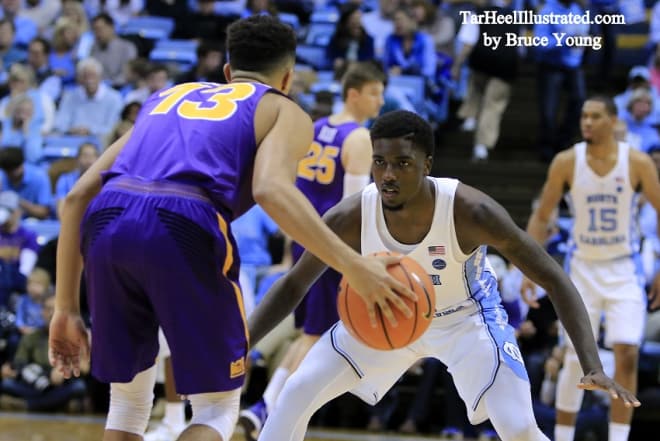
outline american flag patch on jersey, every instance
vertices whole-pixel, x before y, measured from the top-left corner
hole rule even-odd
[[[445,254],[445,246],[443,245],[439,245],[437,246],[430,246],[428,247],[428,251],[430,256],[443,255]]]

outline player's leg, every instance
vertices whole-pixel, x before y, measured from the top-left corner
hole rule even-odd
[[[141,214],[142,199],[122,193],[104,192],[92,202],[83,221],[82,233],[82,247],[91,316],[93,341],[91,363],[93,375],[100,381],[111,383],[111,398],[104,440],[140,440],[148,423],[152,404],[155,379],[154,361],[158,350],[157,330],[158,325],[150,300],[145,294],[143,284],[135,270],[139,265],[141,258],[138,250],[148,246],[143,235],[135,231],[141,221],[149,222]]]
[[[562,367],[558,374],[555,406],[556,410],[555,441],[573,441],[575,432],[575,424],[583,399],[584,391],[576,386],[584,374],[581,367],[574,347],[569,337],[562,332],[563,342],[566,348]],[[584,261],[572,258],[567,265],[571,279],[580,293],[588,313],[594,338],[598,339],[598,333],[601,317],[601,312],[604,306],[598,290],[598,286],[593,274],[594,266]]]
[[[193,412],[193,417],[190,424],[179,437],[177,441],[230,441],[237,420],[240,401],[241,388],[230,391],[213,393],[195,394],[189,396]],[[214,429],[209,432],[209,428]]]
[[[158,273],[151,278],[148,292],[171,351],[177,393],[188,396],[201,395],[197,408],[204,415],[193,415],[195,427],[183,433],[181,439],[217,439],[221,436],[228,438],[232,432],[220,433],[214,421],[219,418],[225,421],[238,411],[238,400],[226,399],[223,393],[240,389],[244,382],[247,345],[247,328],[241,294],[238,282],[238,255],[228,222],[209,204],[182,197],[175,199],[170,197],[160,200],[155,210],[158,214],[159,226],[154,226],[160,238],[158,246],[149,251],[151,259],[158,261]]]
[[[646,309],[645,292],[642,284],[637,282],[643,280],[641,265],[636,259],[628,259],[627,264],[618,260],[610,265],[608,276],[615,280],[622,280],[618,287],[609,290],[604,294],[607,298],[605,317],[605,344],[612,347],[614,354],[615,364],[614,380],[635,394],[637,387],[637,382],[639,347],[643,337],[646,315]],[[612,400],[610,408],[609,441],[627,441],[633,414],[633,408],[626,408],[621,400]]]
[[[548,441],[548,439],[539,428],[534,415],[529,381],[524,380],[515,374],[508,366],[503,364],[499,369],[493,384],[482,398],[491,422],[494,428],[502,441]]]

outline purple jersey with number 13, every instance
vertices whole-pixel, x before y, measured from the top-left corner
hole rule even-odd
[[[106,174],[106,178],[125,175],[151,181],[165,180],[189,184],[203,188],[219,210],[223,212],[230,211],[232,218],[238,217],[254,204],[251,191],[251,177],[257,147],[253,127],[255,109],[264,94],[274,89],[259,83],[235,83],[227,84],[205,83],[184,83],[154,94],[143,104],[131,137],[111,168]]]

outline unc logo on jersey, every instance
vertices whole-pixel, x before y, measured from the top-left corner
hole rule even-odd
[[[504,352],[510,356],[514,360],[520,362],[518,363],[524,364],[523,358],[518,346],[510,342],[505,342],[503,346],[503,348]]]

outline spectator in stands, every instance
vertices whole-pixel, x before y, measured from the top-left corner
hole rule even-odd
[[[223,55],[224,50],[221,43],[217,41],[202,41],[196,50],[197,58],[197,63],[188,71],[179,76],[176,82],[178,83],[200,81],[207,81],[221,83],[227,83],[222,70],[224,56]]]
[[[34,105],[32,99],[26,95],[19,95],[11,100],[7,106],[7,111],[9,115],[2,118],[2,132],[0,138],[0,147],[14,146],[21,148],[28,163],[35,164],[42,158],[43,140],[38,125],[34,121]]]
[[[587,57],[592,56],[597,52],[600,57],[599,68],[596,77],[596,87],[601,88],[606,87],[611,81],[611,74],[614,64],[616,49],[616,40],[618,24],[607,23],[607,19],[612,19],[615,15],[620,13],[619,0],[589,0],[585,6],[591,13],[592,17],[598,16],[602,18],[603,22],[598,24],[592,24],[590,31],[592,35],[598,35],[602,36],[602,46],[598,51],[590,50],[587,53]]]
[[[79,146],[76,158],[77,158],[77,168],[70,172],[64,173],[58,177],[56,184],[55,198],[57,218],[59,218],[63,199],[73,187],[82,174],[98,159],[99,155],[97,146],[89,142],[85,142]]]
[[[122,26],[131,18],[140,15],[144,8],[144,0],[83,0],[83,4],[88,16],[93,17],[101,13],[106,13],[110,16],[118,26]]]
[[[63,86],[71,86],[75,84],[75,58],[74,49],[78,41],[79,37],[78,25],[75,24],[72,19],[65,17],[60,17],[55,24],[52,40],[52,48],[48,56],[48,62],[53,74],[60,77]]]
[[[65,0],[62,5],[62,12],[61,17],[65,17],[70,19],[78,26],[76,44],[73,50],[74,58],[75,61],[81,60],[90,56],[91,50],[94,43],[94,36],[90,29],[90,23],[80,1],[74,0]]]
[[[15,64],[10,68],[8,85],[9,87],[9,94],[0,100],[0,117],[7,117],[11,116],[9,109],[9,102],[21,96],[27,96],[32,100],[33,106],[33,113],[31,123],[37,126],[42,135],[51,131],[53,127],[55,118],[55,105],[52,98],[34,87],[36,86],[33,70],[22,64]]]
[[[133,90],[126,95],[124,99],[124,103],[131,103],[133,102],[142,103],[154,93],[171,85],[170,75],[167,66],[157,63],[152,63],[147,70],[145,84],[141,87]]]
[[[170,17],[177,19],[177,20],[185,16],[189,9],[188,4],[188,0],[145,0],[145,11],[147,15]]]
[[[660,93],[651,84],[651,74],[648,67],[639,65],[631,68],[628,74],[628,82],[626,90],[614,97],[614,101],[617,107],[618,115],[619,119],[624,119],[627,111],[627,107],[631,96],[635,90],[640,89],[647,90],[651,95],[653,103],[651,113],[648,118],[651,125],[660,125]]]
[[[627,132],[634,135],[640,141],[640,145],[633,146],[645,152],[652,146],[656,144],[660,144],[660,136],[657,129],[650,123],[650,116],[652,112],[654,103],[651,93],[648,89],[640,88],[633,91],[623,112],[621,119],[627,126]]]
[[[131,42],[117,36],[115,29],[115,23],[111,16],[105,13],[101,13],[92,19],[92,27],[95,39],[90,52],[91,57],[99,61],[103,67],[103,79],[116,87],[122,86],[126,81],[123,75],[125,65],[131,60],[137,57],[137,50],[135,45]]]
[[[0,305],[7,306],[10,294],[25,292],[27,276],[31,273],[35,266],[39,249],[36,234],[21,225],[22,211],[20,207],[20,196],[13,191],[1,191],[0,196]]]
[[[393,14],[399,8],[400,0],[378,0],[378,8],[366,13],[362,17],[362,23],[366,31],[374,40],[374,46],[376,57],[380,59],[384,56],[385,48],[385,42],[387,37],[394,32]]]
[[[51,186],[48,176],[42,168],[25,162],[22,149],[15,147],[7,147],[0,150],[0,164],[2,189],[14,191],[19,195],[19,206],[24,217],[33,217],[39,219],[45,219],[50,216],[53,206]]]
[[[362,13],[358,4],[352,3],[345,3],[342,8],[339,20],[334,33],[330,40],[326,50],[326,58],[331,61],[335,70],[344,68],[346,62],[366,61],[374,58],[374,39],[367,33],[362,25]]]
[[[386,38],[385,49],[383,57],[383,64],[389,75],[421,75],[434,84],[437,62],[437,58],[433,41],[429,35],[417,29],[417,24],[407,9],[400,8],[394,14],[394,32]]]
[[[16,326],[22,335],[32,334],[45,326],[45,322],[43,318],[43,303],[47,296],[52,296],[53,292],[49,273],[45,270],[41,268],[35,267],[27,278],[26,291],[24,294],[20,295],[16,303]]]
[[[151,66],[151,63],[147,58],[139,57],[128,62],[124,68],[124,75],[126,82],[119,90],[122,97],[125,103],[126,96],[133,91],[143,88],[146,88],[146,80],[148,72]]]
[[[462,23],[457,38],[461,45],[461,50],[451,69],[452,80],[458,81],[463,64],[467,60],[470,70],[467,94],[458,112],[458,116],[463,119],[465,128],[476,127],[473,147],[472,160],[479,161],[488,159],[489,153],[496,146],[499,136],[501,120],[510,99],[513,85],[517,75],[519,60],[518,47],[501,44],[495,49],[484,44],[484,35],[505,38],[508,33],[518,34],[520,25],[512,24],[478,24],[467,20]],[[510,7],[492,5],[477,8],[476,14],[493,13],[497,15],[504,15],[510,12]]]
[[[419,29],[431,35],[435,44],[435,50],[451,58],[454,56],[454,48],[456,32],[456,26],[454,20],[443,12],[440,8],[430,1],[424,0],[412,0],[410,4],[413,16],[418,25]]]
[[[571,47],[564,45],[548,44],[550,45],[535,47],[538,67],[538,97],[540,122],[539,133],[539,148],[542,161],[550,161],[555,153],[568,147],[577,133],[579,118],[586,91],[584,76],[581,66],[585,47]],[[589,36],[589,25],[585,23],[573,24],[565,20],[568,24],[559,24],[543,23],[534,25],[534,37],[546,37],[550,41],[554,41],[553,33],[564,33],[568,37]],[[548,0],[539,12],[540,16],[551,14],[560,18],[569,14],[580,15],[584,12],[582,8],[575,0]],[[566,108],[563,114],[563,123],[559,125],[558,120],[562,89],[566,94]]]
[[[0,82],[6,83],[7,79],[7,74],[11,66],[16,63],[25,61],[27,58],[27,52],[23,49],[19,48],[15,43],[15,27],[12,21],[6,18],[0,19],[0,54],[1,70],[3,74]]]
[[[22,5],[22,0],[1,0],[0,4],[2,8],[3,18],[10,20],[13,22],[15,29],[15,44],[22,48],[26,48],[31,40],[38,36],[38,32],[37,25],[32,20],[21,13]]]
[[[47,95],[55,102],[59,100],[62,89],[62,78],[54,73],[50,65],[50,60],[49,56],[51,52],[51,44],[44,38],[38,37],[31,41],[28,47],[28,56],[27,60],[28,64],[33,70],[38,88],[41,92]]]
[[[174,29],[173,37],[181,39],[194,39],[198,41],[209,40],[224,41],[225,37],[225,31],[228,24],[234,17],[227,17],[216,14],[214,0],[198,0],[198,10],[188,10],[182,17],[177,17],[175,31]]]
[[[105,141],[104,148],[106,148],[121,137],[124,134],[133,127],[139,111],[141,107],[141,104],[137,102],[133,102],[125,105],[121,114],[121,119],[112,129]]]
[[[122,100],[119,92],[101,82],[103,67],[98,61],[92,58],[88,58],[79,62],[77,66],[77,76],[78,86],[64,93],[56,115],[55,129],[61,133],[85,136],[93,135],[101,139],[106,136],[114,124],[118,121],[122,106]]]
[[[61,0],[25,0],[25,8],[21,11],[21,15],[30,19],[36,24],[38,30],[38,34],[43,35],[46,30],[52,25],[61,10]]]
[[[51,369],[48,357],[48,327],[54,311],[55,299],[52,294],[44,301],[43,312],[43,320],[47,324],[32,334],[25,335],[21,338],[18,349],[11,363],[7,363],[2,366],[2,389],[3,393],[25,400],[25,408],[32,411],[57,410],[74,398],[82,398],[85,393],[85,384],[83,378],[74,378],[67,380],[55,369]],[[84,366],[82,372],[87,372],[89,366]]]

